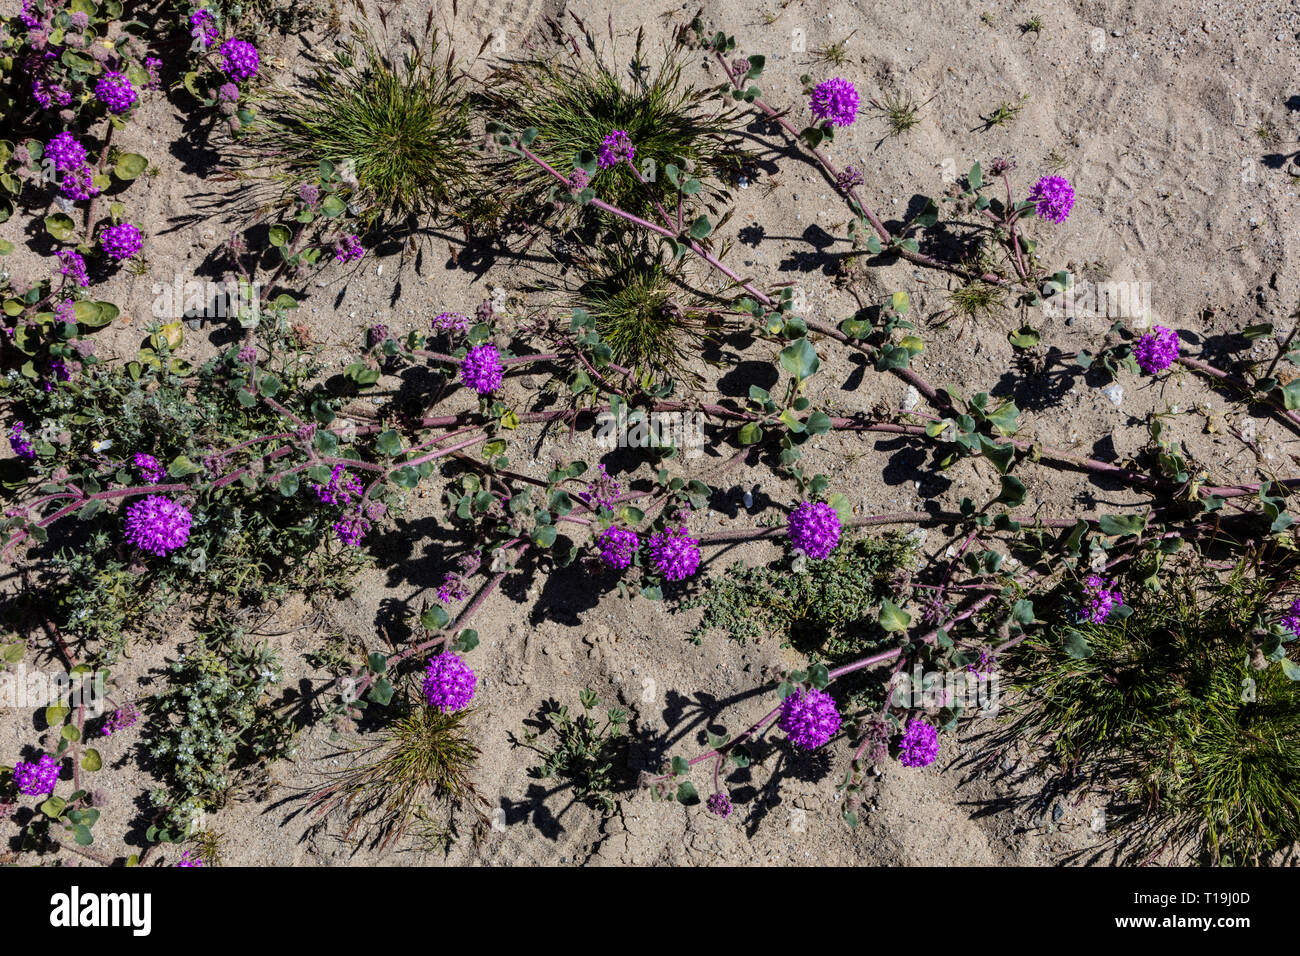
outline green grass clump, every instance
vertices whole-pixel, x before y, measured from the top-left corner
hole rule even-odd
[[[469,809],[480,822],[484,819],[481,807],[485,804],[469,777],[476,766],[480,752],[467,735],[464,725],[472,711],[467,709],[446,714],[418,702],[383,729],[377,742],[356,752],[356,762],[311,798],[322,814],[341,807],[351,817],[345,834],[381,850],[400,838],[415,825],[418,831],[434,838],[433,842],[445,842],[455,828],[451,816],[456,809]]]
[[[635,149],[633,161],[646,186],[625,162],[597,172],[591,183],[600,199],[643,217],[656,219],[655,199],[675,215],[678,195],[663,170],[670,163],[693,174],[713,197],[718,193],[717,181],[737,171],[744,157],[734,147],[737,129],[734,111],[709,104],[712,91],[696,89],[685,81],[675,51],[669,51],[656,70],[642,65],[625,81],[601,62],[566,63],[544,58],[512,63],[497,70],[487,86],[488,109],[494,119],[517,131],[535,127],[539,134],[530,148],[555,169],[568,175],[582,151],[597,154],[604,138],[616,129],[627,132]],[[506,155],[499,160],[503,179],[517,183],[516,200],[534,222],[546,212],[554,178],[530,162]]]
[[[891,583],[915,558],[915,543],[904,535],[887,535],[879,537],[846,538],[825,560],[809,561],[804,572],[793,572],[784,567],[748,567],[737,561],[723,576],[710,578],[701,594],[684,600],[682,609],[702,607],[705,615],[691,635],[698,639],[714,627],[741,642],[774,636],[807,652],[816,651],[833,664],[874,649],[886,636],[874,619],[882,600],[892,594]]]
[[[439,63],[437,32],[428,35],[427,46],[408,53],[396,64],[380,50],[374,39],[364,34],[333,55],[333,62],[317,71],[306,96],[291,91],[272,95],[264,119],[250,131],[252,146],[266,163],[284,170],[291,187],[316,180],[324,160],[338,170],[350,187],[349,201],[362,207],[362,219],[372,222],[458,208],[469,201],[474,178],[469,106],[460,89],[450,57]]]
[[[710,332],[711,311],[704,299],[687,285],[679,270],[645,242],[631,241],[602,247],[581,259],[585,277],[577,291],[574,304],[588,311],[603,342],[611,348],[614,362],[632,370],[639,383],[648,388],[666,379],[690,377],[689,361],[698,357]]]
[[[1050,642],[1031,644],[1019,657],[1027,697],[1016,726],[1050,742],[1056,754],[1070,768],[1120,783],[1129,801],[1121,816],[1128,849],[1135,860],[1168,846],[1189,848],[1194,855],[1213,863],[1247,863],[1300,838],[1300,684],[1287,676],[1300,671],[1282,659],[1289,636],[1273,625],[1276,585],[1240,568],[1222,585],[1190,572],[1171,580],[1161,594],[1144,595],[1130,616],[1099,625],[1079,624]]]
[[[537,733],[526,732],[522,743],[511,741],[534,751],[544,759],[541,765],[529,768],[529,775],[540,780],[554,779],[566,782],[576,798],[607,814],[614,812],[617,793],[629,787],[624,729],[627,723],[627,712],[619,708],[608,708],[603,726],[591,713],[601,702],[594,692],[584,689],[580,695],[582,714],[574,716],[556,701],[546,701],[536,717],[540,729]],[[537,746],[537,741],[546,733],[554,733],[553,745],[549,747]]]

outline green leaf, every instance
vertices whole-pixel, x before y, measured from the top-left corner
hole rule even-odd
[[[51,796],[38,807],[43,815],[52,820],[58,819],[66,807],[66,803],[62,798]]]
[[[289,228],[281,224],[277,224],[270,227],[268,234],[268,239],[272,246],[279,247],[285,246],[290,240],[292,234]]]
[[[1077,659],[1087,659],[1093,655],[1093,650],[1089,645],[1084,635],[1075,629],[1067,629],[1063,646],[1068,655]]]
[[[807,339],[802,338],[780,352],[780,362],[785,371],[799,380],[810,378],[820,368],[820,361],[813,346]]]
[[[1287,383],[1282,389],[1285,408],[1288,410],[1293,410],[1300,409],[1300,377]]]
[[[972,165],[968,175],[968,182],[969,186],[972,191],[979,190],[983,184],[981,163],[977,162]]]
[[[887,599],[884,599],[879,614],[879,623],[886,632],[904,632],[911,622],[911,615],[907,612]]]
[[[684,757],[674,756],[671,760],[671,769],[673,774],[679,776],[683,776],[688,774],[690,769],[689,763]]]
[[[684,805],[695,805],[700,803],[700,799],[695,787],[689,780],[679,785],[676,796],[677,800]]]
[[[389,429],[380,434],[376,442],[376,448],[379,453],[389,457],[395,457],[403,453],[402,443],[400,434],[394,429]]]
[[[740,428],[738,438],[742,445],[751,445],[756,444],[763,439],[764,432],[760,424],[756,422],[750,422]]]
[[[1028,325],[1024,325],[1009,334],[1008,339],[1015,348],[1028,349],[1037,346],[1041,340],[1041,335],[1037,330]]]
[[[708,216],[700,216],[692,222],[689,231],[691,238],[698,240],[706,238],[711,233],[713,228]]]
[[[57,213],[45,217],[44,221],[45,229],[50,236],[59,241],[66,241],[72,234],[74,227],[73,221],[67,214]]]
[[[1019,410],[1014,401],[1009,401],[987,416],[987,420],[1002,436],[1012,436],[1018,431],[1016,420]]]
[[[82,769],[91,772],[99,771],[103,765],[102,757],[96,749],[92,748],[87,748],[83,754],[81,763]]]
[[[1103,515],[1099,520],[1099,528],[1104,535],[1117,536],[1135,535],[1143,531],[1146,526],[1145,516],[1139,515]]]
[[[540,524],[534,528],[531,539],[536,546],[543,548],[548,548],[554,544],[558,533],[554,524]]]
[[[367,695],[368,699],[381,706],[386,706],[391,700],[394,694],[394,688],[387,678],[381,678],[372,687]]]
[[[134,180],[146,170],[148,162],[145,156],[135,153],[122,153],[118,158],[114,168],[114,174],[120,179],[127,181]]]
[[[449,615],[442,607],[434,606],[422,612],[419,619],[421,626],[430,631],[438,631],[447,626],[450,621]]]
[[[1027,494],[1027,490],[1024,484],[1018,478],[1008,475],[1001,475],[1001,491],[995,502],[1006,504],[1009,507],[1017,507],[1025,501]]]

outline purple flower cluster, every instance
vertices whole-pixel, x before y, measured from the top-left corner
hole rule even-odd
[[[444,604],[450,604],[468,597],[470,593],[470,589],[460,573],[455,571],[445,573],[443,581],[436,593],[437,598]]]
[[[85,165],[87,158],[86,151],[73,134],[65,131],[54,136],[45,146],[44,157],[53,163],[56,171],[65,172]]]
[[[189,24],[192,36],[201,42],[204,48],[210,48],[220,35],[211,14],[207,9],[201,8],[190,15]]]
[[[1289,631],[1296,637],[1300,637],[1300,597],[1293,601],[1288,610],[1288,613],[1281,618],[1281,626]]]
[[[733,810],[733,807],[728,794],[724,791],[719,790],[712,794],[708,799],[706,803],[706,807],[709,812],[722,818],[729,816]]]
[[[104,228],[101,237],[101,246],[106,255],[116,261],[122,261],[130,258],[139,252],[143,245],[143,238],[139,229],[131,223],[123,222]]]
[[[349,546],[354,547],[359,545],[369,527],[369,522],[362,516],[358,514],[343,516],[333,524],[333,529],[340,541]]]
[[[181,859],[175,865],[175,867],[204,867],[203,861],[198,856],[191,858],[189,850],[184,850]]]
[[[599,463],[597,471],[597,477],[588,486],[586,492],[578,492],[578,497],[592,510],[612,509],[615,501],[621,493],[622,487],[620,483],[609,475],[605,463]]]
[[[162,556],[185,545],[189,538],[193,516],[185,506],[162,495],[150,495],[128,507],[125,525],[125,532],[128,542],[151,554]]]
[[[45,146],[45,158],[53,163],[55,170],[63,174],[59,179],[59,189],[67,197],[76,200],[87,200],[98,194],[100,189],[93,184],[94,172],[88,163],[87,152],[71,132],[64,132],[56,135]]]
[[[141,480],[149,484],[158,484],[165,476],[165,471],[156,458],[151,455],[138,453],[133,456],[132,463],[140,476]]]
[[[431,326],[434,332],[442,332],[464,334],[468,332],[470,327],[470,319],[463,314],[455,312],[443,312],[431,320]]]
[[[102,736],[110,737],[114,734],[130,728],[136,725],[140,718],[140,711],[133,705],[129,704],[122,708],[115,709],[105,720],[101,729]]]
[[[795,549],[814,559],[824,559],[832,552],[839,542],[841,531],[839,517],[834,508],[825,503],[805,501],[792,512],[788,524],[788,536]]]
[[[467,706],[474,694],[477,679],[473,670],[456,654],[449,651],[433,657],[428,661],[423,688],[423,693],[428,705],[445,713],[455,712]]]
[[[128,112],[137,102],[138,96],[130,81],[124,73],[108,71],[99,81],[95,89],[96,98],[103,102],[111,113],[118,115]]]
[[[358,477],[346,471],[345,465],[335,465],[328,482],[325,486],[313,483],[313,490],[321,503],[327,504],[349,505],[364,492],[363,484]]]
[[[49,754],[43,754],[37,763],[18,761],[13,770],[13,779],[21,793],[32,796],[44,796],[53,792],[60,772],[61,762]]]
[[[469,349],[461,364],[461,382],[481,395],[488,395],[501,386],[503,378],[503,368],[498,350],[491,344],[485,344]]]
[[[1054,176],[1046,176],[1039,179],[1032,188],[1027,200],[1035,205],[1037,215],[1041,218],[1058,224],[1064,222],[1072,209],[1075,199],[1075,194],[1071,185],[1064,177]]]
[[[1133,348],[1133,354],[1140,368],[1148,374],[1158,374],[1172,365],[1179,355],[1179,340],[1177,334],[1164,326],[1157,325],[1152,327],[1152,331],[1141,336]]]
[[[26,460],[34,460],[36,455],[33,447],[24,434],[25,425],[23,421],[18,421],[11,427],[8,437],[11,448],[15,455]]]
[[[1080,611],[1080,622],[1101,623],[1106,621],[1114,607],[1124,603],[1121,593],[1118,589],[1110,589],[1102,577],[1093,573],[1085,579],[1087,599]]]
[[[367,331],[366,339],[367,346],[372,348],[381,344],[385,341],[391,338],[390,329],[385,325],[381,323],[371,326]]]
[[[233,80],[240,81],[251,77],[256,74],[259,66],[259,57],[255,46],[246,41],[233,38],[224,42],[220,48],[222,60],[221,71]]]
[[[841,718],[833,698],[826,692],[813,688],[796,691],[784,698],[781,704],[780,727],[797,747],[807,750],[814,750],[822,746],[834,736],[841,724]]]
[[[598,167],[603,170],[617,165],[625,161],[630,163],[635,153],[635,148],[628,133],[622,130],[615,130],[604,137],[598,153]]]
[[[72,279],[75,284],[80,287],[86,287],[89,283],[88,276],[84,259],[80,254],[72,250],[60,250],[56,254],[60,261],[60,270],[62,275]]]
[[[822,82],[815,87],[811,97],[809,107],[814,116],[832,127],[847,127],[855,122],[859,104],[859,94],[851,81],[836,77]]]
[[[700,561],[699,541],[691,537],[685,525],[674,528],[667,528],[651,536],[648,543],[648,549],[652,566],[668,581],[680,581],[694,574],[698,568]]]
[[[912,719],[908,724],[900,742],[899,762],[905,766],[914,767],[924,767],[934,762],[938,753],[937,729],[922,719]]]
[[[237,84],[228,82],[221,85],[218,89],[217,94],[218,100],[224,103],[236,103],[239,99],[239,90]]]
[[[607,566],[616,570],[622,570],[629,567],[639,546],[639,536],[633,531],[610,526],[597,537],[597,544],[601,547],[600,559]]]
[[[335,248],[335,262],[345,263],[363,258],[365,249],[356,234],[349,234],[340,239]]]

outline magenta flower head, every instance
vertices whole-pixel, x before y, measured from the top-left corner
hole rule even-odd
[[[369,522],[359,513],[342,517],[332,525],[336,535],[341,542],[350,547],[359,546],[369,528]]]
[[[651,536],[648,543],[648,549],[652,566],[668,581],[680,581],[693,575],[698,568],[701,558],[698,540],[691,537],[688,530],[685,526],[673,528],[667,528]]]
[[[622,162],[631,162],[636,150],[627,132],[622,130],[615,130],[604,137],[598,153],[598,167],[603,170],[617,165]]]
[[[709,812],[722,818],[725,818],[731,814],[733,807],[728,794],[724,791],[719,790],[712,794],[708,799],[706,803],[706,807]]]
[[[82,201],[90,199],[98,195],[100,191],[94,182],[94,170],[88,165],[83,165],[70,170],[63,175],[59,183],[59,190],[65,196],[73,200]]]
[[[125,527],[125,535],[128,542],[149,553],[162,557],[187,543],[192,525],[192,515],[185,506],[162,495],[150,495],[128,506]]]
[[[475,673],[457,654],[447,651],[428,660],[423,688],[423,692],[428,705],[445,713],[455,712],[467,706],[474,694],[477,680]]]
[[[181,859],[173,866],[178,867],[203,867],[205,863],[198,857],[190,858],[190,851],[184,850]]]
[[[313,483],[312,487],[319,501],[324,504],[348,505],[364,493],[363,483],[357,476],[347,472],[344,465],[340,464],[333,467],[328,483],[324,485]]]
[[[788,536],[795,549],[814,559],[825,559],[838,544],[841,531],[839,517],[834,508],[824,503],[805,501],[792,512],[788,524]]]
[[[1075,201],[1075,193],[1069,182],[1064,177],[1054,176],[1047,176],[1039,179],[1030,192],[1027,199],[1036,206],[1037,215],[1041,218],[1058,224],[1064,222],[1070,213]]]
[[[820,689],[810,688],[796,691],[784,698],[781,704],[780,727],[797,747],[807,750],[815,750],[830,740],[841,726],[841,718],[833,697]]]
[[[222,58],[221,71],[233,80],[240,81],[256,75],[259,65],[259,55],[254,45],[246,41],[233,38],[224,42],[219,49]]]
[[[1296,637],[1300,637],[1300,597],[1292,602],[1286,615],[1282,617],[1280,622],[1282,627],[1289,631]]]
[[[1151,332],[1141,335],[1133,348],[1133,354],[1140,368],[1145,372],[1153,375],[1163,371],[1173,364],[1179,353],[1179,340],[1177,334],[1163,326],[1155,325]]]
[[[431,320],[432,331],[464,334],[468,332],[470,327],[470,320],[465,314],[454,312],[443,312]]]
[[[1080,611],[1080,622],[1101,623],[1106,621],[1115,606],[1122,606],[1124,602],[1120,590],[1109,588],[1103,578],[1093,573],[1085,581],[1087,599]]]
[[[123,73],[108,71],[99,81],[95,89],[95,95],[113,114],[120,115],[126,113],[136,104],[138,96],[130,81]]]
[[[18,761],[13,770],[13,779],[21,793],[32,796],[44,796],[53,792],[59,775],[61,762],[49,754],[43,754],[37,763]]]
[[[461,365],[461,382],[481,395],[489,395],[501,386],[503,378],[503,368],[498,350],[491,344],[485,344],[469,349]]]
[[[130,222],[122,222],[105,228],[101,234],[101,247],[106,255],[116,261],[122,261],[130,258],[142,250],[143,238],[139,229]]]
[[[189,20],[190,31],[192,36],[201,42],[204,48],[211,47],[219,37],[219,32],[211,14],[207,9],[201,8],[190,15]]]
[[[353,234],[343,237],[335,247],[335,261],[344,263],[363,258],[365,250],[358,237]]]
[[[838,77],[824,81],[816,86],[811,97],[809,107],[814,116],[832,127],[847,127],[855,122],[858,110],[859,96],[852,82]]]
[[[922,719],[912,719],[908,724],[900,743],[899,762],[905,766],[914,767],[926,767],[937,758],[938,750],[937,729]]]
[[[70,132],[62,132],[53,137],[45,146],[44,158],[53,163],[56,171],[64,172],[84,166],[87,159],[87,154],[85,149]]]
[[[146,454],[139,453],[133,456],[132,464],[140,475],[141,480],[149,484],[158,484],[165,475],[165,471],[154,456]]]
[[[597,542],[601,549],[600,558],[605,565],[616,570],[626,569],[631,563],[634,555],[639,546],[639,536],[633,531],[610,526],[598,536]]]
[[[26,460],[34,460],[36,456],[33,446],[24,434],[25,422],[18,421],[11,427],[8,437],[11,448],[15,455]]]
[[[84,259],[80,254],[72,250],[59,250],[56,254],[60,261],[60,273],[69,278],[80,287],[86,287],[89,283],[88,276]]]

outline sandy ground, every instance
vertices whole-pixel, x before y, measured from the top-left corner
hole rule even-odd
[[[1152,321],[1178,328],[1193,354],[1252,322],[1284,323],[1297,298],[1297,146],[1300,13],[1289,3],[883,3],[724,0],[701,5],[706,28],[736,35],[741,53],[766,53],[765,99],[801,110],[800,74],[848,76],[869,98],[899,93],[925,103],[917,127],[894,139],[873,112],[837,136],[831,156],[864,172],[863,194],[887,222],[899,222],[915,196],[941,194],[947,176],[998,156],[1015,156],[1020,190],[1044,173],[1053,152],[1079,195],[1066,224],[1034,227],[1045,263],[1099,280],[1147,283]],[[575,706],[582,687],[633,712],[633,770],[703,744],[703,714],[737,731],[771,706],[747,692],[797,657],[770,641],[740,646],[715,633],[697,646],[686,638],[698,615],[595,588],[577,572],[517,581],[491,597],[476,620],[482,643],[472,656],[481,680],[473,728],[484,755],[476,778],[492,820],[480,839],[461,838],[447,853],[408,845],[382,854],[347,846],[333,817],[317,827],[301,810],[301,793],[339,763],[323,726],[304,731],[297,758],[271,766],[268,783],[211,816],[228,864],[440,864],[1055,864],[1070,859],[1105,862],[1104,795],[1057,797],[1025,752],[989,750],[978,720],[958,739],[945,738],[939,761],[922,772],[891,764],[872,780],[863,827],[842,824],[835,789],[849,759],[842,745],[805,764],[776,757],[734,779],[738,812],[725,821],[632,791],[608,818],[526,774],[530,759],[508,740],[547,697]],[[1009,313],[930,329],[952,286],[945,275],[902,264],[871,267],[852,289],[838,280],[847,212],[820,171],[800,158],[768,153],[724,234],[739,239],[727,260],[760,283],[797,282],[809,315],[837,324],[865,300],[906,289],[928,346],[915,365],[928,380],[1015,398],[1022,409],[1022,436],[1118,462],[1147,444],[1146,415],[1166,410],[1165,426],[1218,480],[1247,481],[1292,461],[1298,445],[1274,420],[1247,417],[1189,375],[1123,382],[1118,405],[1078,370],[1039,376],[1021,367],[1006,333],[1027,320],[1061,351],[1097,347],[1111,319]],[[149,317],[153,283],[199,274],[238,217],[212,176],[221,155],[181,143],[182,114],[158,97],[119,140],[163,167],[129,192],[146,232],[147,274],[113,276],[99,296],[123,305],[123,320],[96,336],[102,353],[131,354]],[[313,278],[300,317],[320,344],[353,343],[375,321],[401,334],[447,308],[469,312],[498,285],[517,299],[543,266],[502,261],[483,274],[451,263],[452,244],[436,238],[423,258],[368,256],[352,268],[329,267]],[[325,677],[300,657],[333,635],[370,650],[384,648],[376,629],[394,603],[427,600],[447,566],[429,529],[441,510],[436,484],[420,490],[407,516],[372,538],[381,569],[362,576],[353,597],[312,607],[294,599],[253,625],[284,653],[288,683]],[[830,435],[811,443],[806,470],[826,472],[863,515],[992,497],[998,480],[988,463],[967,462],[940,474],[918,449],[887,437]],[[607,56],[626,58],[641,25],[651,49],[696,11],[696,4],[470,0],[436,7],[445,32],[467,57],[499,29],[512,56],[530,42],[545,50],[540,17],[572,12],[587,20]],[[106,743],[98,844],[107,854],[129,853],[144,773],[131,734]],[[851,412],[904,403],[905,387],[827,346],[808,396],[819,405]],[[1072,472],[1022,469],[1031,508],[1046,516],[1090,515],[1134,496]],[[730,502],[691,519],[697,533],[760,519],[734,506],[744,488],[781,503],[795,493],[763,467],[729,470]],[[157,633],[117,676],[120,686],[145,695],[177,636]],[[549,436],[541,459],[511,452],[528,472],[544,475],[551,459],[599,457],[592,434]],[[264,54],[286,83],[320,37],[272,37]],[[0,761],[38,736],[30,712],[0,714]],[[16,276],[42,267],[18,216],[0,228],[18,247],[7,265]],[[755,544],[709,552],[706,571],[774,558],[776,548]],[[709,481],[731,451],[712,447],[690,472]],[[701,86],[723,79],[701,54],[688,60],[688,75]],[[425,5],[392,5],[389,27],[423,22]],[[1012,123],[987,130],[981,117],[1025,98]],[[816,51],[845,40],[842,66],[819,62]],[[524,403],[541,376],[513,379],[511,398]],[[196,356],[211,348],[205,326],[186,342]],[[952,540],[934,529],[923,550],[940,554]],[[540,432],[523,428],[515,447],[536,450]],[[1035,14],[1044,18],[1039,34],[1018,28]],[[759,342],[744,359],[776,355]],[[481,76],[492,51],[470,69]]]

